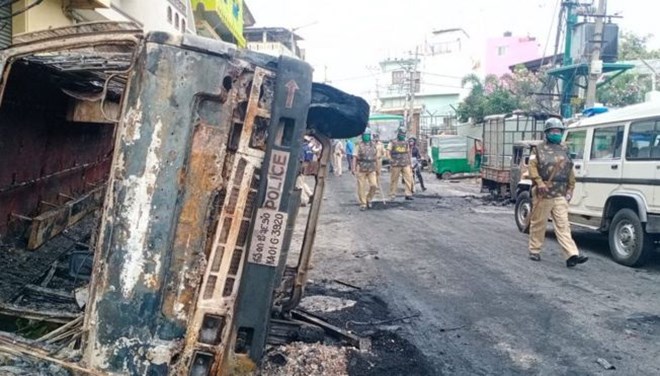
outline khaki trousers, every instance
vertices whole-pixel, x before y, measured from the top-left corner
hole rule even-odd
[[[377,189],[377,184],[376,171],[370,172],[357,172],[357,180],[358,196],[361,207],[366,207],[372,200],[376,193]]]
[[[411,166],[407,166],[403,167],[391,167],[390,196],[393,200],[396,196],[398,185],[398,181],[401,175],[403,175],[405,194],[406,197],[412,196],[413,185],[413,181],[412,170]]]
[[[376,169],[377,187],[377,191],[378,193],[381,189],[381,182],[380,177],[381,179],[382,165],[382,161],[377,161],[376,164]]]
[[[342,176],[343,168],[342,164],[343,160],[342,155],[340,154],[334,154],[333,157],[333,165],[334,175],[337,176]]]
[[[550,198],[546,198],[534,197],[532,211],[530,219],[529,242],[529,252],[535,254],[539,254],[543,245],[546,234],[548,218],[551,214],[556,236],[566,259],[579,253],[576,245],[571,235],[570,225],[568,219],[568,210],[569,206],[567,201],[564,197]]]

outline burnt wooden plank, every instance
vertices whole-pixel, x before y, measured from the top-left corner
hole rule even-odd
[[[103,199],[104,186],[101,186],[81,197],[71,201],[58,208],[50,210],[34,218],[31,225],[27,249],[33,250],[39,247],[69,227],[80,221],[81,219],[101,206]]]
[[[0,263],[0,302],[6,302],[13,301],[17,296],[21,295],[24,287],[29,284],[37,284],[52,266],[55,261],[68,251],[76,247],[77,242],[84,241],[91,233],[98,220],[93,216],[89,216],[75,225],[69,228],[66,235],[60,234],[43,245],[39,252],[29,251],[23,248],[13,247],[3,249],[0,255],[4,261]]]
[[[0,314],[5,316],[18,317],[31,320],[51,322],[54,323],[67,323],[79,317],[81,313],[62,310],[40,310],[4,303],[0,303]]]
[[[47,300],[57,302],[70,303],[75,304],[75,298],[72,292],[68,292],[56,289],[39,286],[37,285],[29,284],[25,286],[25,293],[29,295],[42,297]]]

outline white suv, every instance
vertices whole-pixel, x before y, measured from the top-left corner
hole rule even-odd
[[[575,167],[576,185],[569,212],[571,224],[588,228],[608,234],[610,251],[615,261],[628,266],[638,266],[644,263],[655,249],[655,243],[660,237],[660,103],[650,102],[621,109],[584,119],[570,126],[565,133],[564,141],[569,148]],[[532,208],[528,193],[532,182],[523,178],[516,187],[516,221],[520,230],[526,232],[528,228],[528,214]]]

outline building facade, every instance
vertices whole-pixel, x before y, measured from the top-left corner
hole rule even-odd
[[[537,40],[532,37],[516,37],[507,31],[502,37],[492,38],[488,39],[486,43],[486,53],[484,61],[485,65],[485,74],[491,74],[499,77],[510,72],[510,66],[524,63],[541,57],[540,46]]]
[[[244,28],[254,25],[255,21],[249,9],[243,0],[192,0],[191,4],[194,11],[196,28],[199,35],[216,39],[220,39],[237,45],[240,47],[246,47],[246,40],[243,34]]]
[[[300,48],[298,42],[303,39],[294,32],[288,29],[280,27],[252,27],[244,29],[244,35],[246,39],[248,49],[275,56],[283,55],[298,58],[304,61],[305,57],[304,50]]]
[[[41,30],[72,25],[77,23],[109,20],[110,21],[126,21],[135,22],[147,31],[156,30],[185,33],[195,33],[194,22],[192,22],[192,10],[189,0],[143,0],[139,1],[129,0],[95,0],[91,1],[49,0],[43,0],[35,6],[25,11],[35,1],[27,0],[22,0],[13,4],[12,11],[17,14],[12,18],[12,35]]]
[[[139,25],[146,31],[164,31],[176,33],[192,33],[226,41],[242,47],[246,45],[243,30],[244,26],[254,25],[254,18],[242,0],[40,0],[20,0],[0,8],[0,45],[6,47],[8,42],[14,35],[41,30],[72,25],[77,23],[99,21],[122,21],[133,22]]]
[[[422,136],[428,134],[436,134],[444,132],[451,132],[455,122],[455,109],[468,92],[462,85],[462,80],[467,74],[479,72],[481,66],[469,34],[462,29],[455,28],[435,31],[428,36],[423,44],[417,47],[404,58],[389,58],[380,62],[380,71],[378,79],[380,83],[376,108],[378,112],[403,115],[412,111],[411,133]]]

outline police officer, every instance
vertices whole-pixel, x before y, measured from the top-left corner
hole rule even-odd
[[[419,181],[422,191],[426,191],[423,178],[422,171],[422,158],[421,154],[417,145],[417,140],[413,137],[409,139],[411,151],[412,158],[412,168],[414,176]]]
[[[390,142],[388,148],[390,156],[391,173],[390,188],[390,198],[393,200],[396,196],[399,176],[403,175],[404,186],[405,190],[405,200],[412,200],[413,181],[411,165],[412,158],[411,154],[411,150],[406,139],[406,131],[404,127],[400,127],[397,132],[397,139]]]
[[[533,203],[530,222],[529,247],[529,258],[534,261],[541,261],[540,254],[545,238],[548,216],[552,216],[556,236],[566,259],[566,265],[570,268],[587,261],[588,257],[580,255],[576,245],[571,235],[570,226],[568,219],[569,202],[572,197],[575,184],[575,177],[573,169],[573,163],[569,157],[568,148],[561,143],[562,137],[565,127],[560,119],[550,118],[545,123],[544,130],[546,140],[531,151],[529,167],[529,175],[533,182],[532,195]]]
[[[376,162],[377,156],[377,150],[376,145],[371,138],[371,130],[367,127],[362,135],[362,142],[357,145],[352,169],[353,173],[357,175],[357,180],[358,196],[360,203],[360,210],[364,211],[368,208],[371,208],[371,202],[377,190]]]
[[[378,190],[380,190],[381,184],[381,180],[380,180],[382,169],[382,162],[386,152],[385,148],[378,134],[372,134],[373,140],[376,146],[377,153],[376,166],[376,171]]]

